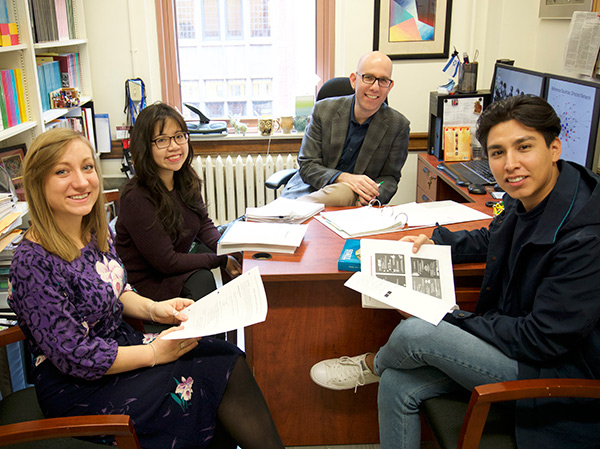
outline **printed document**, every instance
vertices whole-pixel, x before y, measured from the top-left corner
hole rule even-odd
[[[423,245],[417,254],[412,253],[412,243],[386,240],[361,239],[361,271],[353,275],[344,285],[363,294],[363,308],[394,308],[418,317],[436,325],[441,321],[445,314],[456,306],[454,283],[450,247],[443,245]]]
[[[182,339],[206,336],[234,330],[265,321],[268,309],[266,295],[257,266],[249,271],[239,276],[182,311],[189,319],[182,324],[185,329],[168,334],[161,338],[170,339]]]

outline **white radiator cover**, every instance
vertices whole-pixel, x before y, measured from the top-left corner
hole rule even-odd
[[[264,186],[265,180],[276,171],[287,168],[297,168],[296,155],[290,154],[279,154],[274,157],[270,154],[238,156],[234,158],[228,156],[224,159],[220,156],[197,156],[194,161],[194,167],[203,182],[203,197],[210,217],[216,225],[224,224],[237,218],[244,214],[246,207],[258,207],[274,200],[283,188],[275,191]]]

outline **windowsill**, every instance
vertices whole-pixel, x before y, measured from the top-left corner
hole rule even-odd
[[[294,132],[289,134],[277,133],[270,136],[264,136],[254,132],[248,132],[244,135],[240,134],[217,134],[219,135],[211,134],[190,134],[190,139],[192,142],[219,141],[225,140],[230,141],[267,140],[301,140],[305,133],[298,133]]]

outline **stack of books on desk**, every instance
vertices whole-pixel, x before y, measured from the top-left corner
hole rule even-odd
[[[324,209],[324,204],[307,202],[308,201],[293,200],[281,197],[261,207],[247,207],[245,213],[247,221],[270,223],[302,223],[315,215]]]
[[[223,235],[219,241],[217,247],[217,254],[221,255],[235,252],[246,251],[275,252],[292,254],[302,242],[308,225],[300,224],[276,223],[265,223],[241,221],[235,221]]]

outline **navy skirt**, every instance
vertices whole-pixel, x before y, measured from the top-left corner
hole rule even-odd
[[[33,376],[39,403],[46,417],[106,414],[125,414],[130,416],[142,447],[146,449],[183,448],[202,448],[207,446],[214,433],[218,408],[224,394],[230,374],[238,357],[245,355],[238,347],[227,342],[207,337],[200,340],[197,347],[176,361],[171,363],[103,377],[93,381],[84,380],[63,374],[47,359],[34,369]],[[141,344],[145,335],[124,324],[119,329],[120,335],[116,338],[120,346]]]

